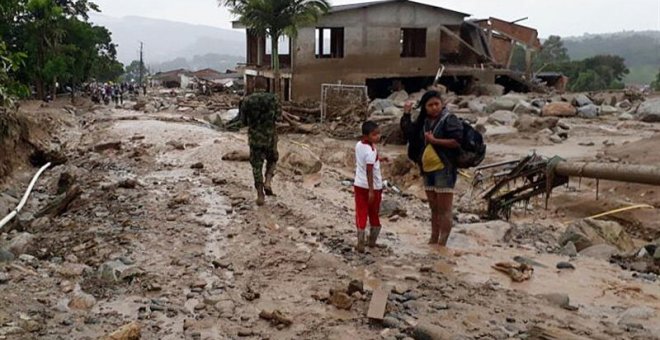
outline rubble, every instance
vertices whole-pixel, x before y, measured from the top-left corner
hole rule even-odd
[[[553,102],[545,105],[542,110],[542,115],[548,117],[546,116],[563,117],[572,117],[576,115],[577,111],[570,103],[562,102]]]
[[[570,240],[575,246],[578,252],[595,245],[600,244],[608,244],[617,248],[621,251],[631,251],[635,248],[632,241],[621,225],[616,222],[591,219],[583,219],[569,226],[559,240],[560,245],[565,246]]]

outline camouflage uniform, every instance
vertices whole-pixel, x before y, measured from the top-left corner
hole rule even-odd
[[[240,115],[242,124],[248,127],[248,138],[250,150],[250,161],[252,168],[254,177],[255,187],[263,186],[264,180],[262,172],[264,160],[267,162],[266,167],[266,177],[271,179],[274,174],[279,156],[277,148],[278,139],[276,129],[276,120],[281,116],[281,109],[277,98],[274,94],[262,92],[250,95],[243,100],[240,105]]]

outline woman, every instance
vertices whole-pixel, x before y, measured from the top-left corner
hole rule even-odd
[[[453,214],[452,215],[453,192],[457,179],[458,172],[454,162],[458,154],[463,131],[462,122],[445,108],[440,93],[436,91],[429,91],[420,99],[420,113],[417,119],[413,122],[411,116],[412,103],[406,103],[400,124],[408,143],[408,155],[420,168],[424,181],[424,186],[431,210],[432,216],[432,230],[429,244],[438,244],[445,247],[451,231]]]

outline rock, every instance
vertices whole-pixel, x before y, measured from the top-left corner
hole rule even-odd
[[[468,224],[477,223],[481,220],[479,216],[474,214],[460,213],[459,213],[456,218],[457,222],[461,224]]]
[[[271,312],[264,310],[262,310],[259,315],[260,319],[268,320],[272,326],[277,326],[282,325],[287,327],[293,324],[293,320],[292,320],[279,310],[275,310]]]
[[[121,148],[122,142],[120,141],[115,141],[113,142],[101,143],[94,146],[94,151],[99,152],[101,152],[107,150],[120,150]]]
[[[582,94],[577,94],[573,99],[572,101],[571,101],[574,106],[578,107],[582,107],[590,105],[593,105],[593,102],[586,95]]]
[[[648,99],[640,105],[638,109],[637,108],[637,113],[638,119],[644,122],[660,122],[660,97],[655,97],[657,98]]]
[[[202,169],[204,168],[204,164],[202,162],[198,162],[193,164],[189,167],[192,169]]]
[[[139,323],[135,322],[130,323],[125,325],[103,338],[103,340],[137,340],[141,339],[141,328]]]
[[[84,310],[88,310],[92,308],[96,304],[96,300],[93,296],[82,291],[78,289],[74,291],[73,296],[69,302],[68,307],[72,309]]]
[[[380,212],[380,216],[390,217],[396,215],[398,215],[403,217],[407,216],[407,210],[397,201],[393,199],[385,198],[381,204]]]
[[[306,175],[319,172],[322,168],[322,163],[318,157],[310,151],[301,148],[288,152],[281,160],[282,167],[298,175]]]
[[[0,263],[6,262],[10,262],[14,260],[15,258],[14,254],[6,249],[0,248]]]
[[[496,97],[504,95],[505,87],[498,84],[489,84],[479,83],[474,85],[472,93],[478,96],[491,96]]]
[[[637,261],[633,262],[630,266],[630,269],[641,273],[645,273],[648,272],[649,266],[648,268],[649,264],[647,262],[642,260],[643,261]]]
[[[589,257],[605,260],[609,260],[611,256],[618,253],[617,248],[608,244],[596,244],[585,249],[579,252],[579,255]]]
[[[549,138],[551,142],[558,144],[563,142],[563,138],[561,137],[558,134],[554,134],[549,137]]]
[[[587,104],[589,105],[579,107],[578,110],[578,116],[582,118],[597,118],[601,112],[601,108],[593,104]]]
[[[333,305],[339,309],[350,310],[352,306],[353,302],[353,301],[350,296],[343,292],[339,291],[333,291],[329,299],[329,303]]]
[[[171,140],[167,142],[166,145],[172,146],[174,149],[179,150],[185,150],[185,146],[183,142],[175,140]]]
[[[577,256],[577,250],[575,245],[572,241],[568,241],[562,248],[560,251],[560,254],[566,256],[573,257]]]
[[[567,294],[557,293],[550,293],[546,294],[542,294],[538,296],[549,302],[553,305],[559,307],[563,308],[570,305],[570,299],[568,295]]]
[[[222,300],[217,303],[214,307],[220,314],[220,317],[230,317],[234,315],[235,309],[235,303],[231,300]]]
[[[559,117],[536,117],[528,115],[522,114],[518,116],[518,120],[514,123],[514,127],[518,129],[521,132],[534,132],[539,131],[545,129],[554,129],[557,125],[559,121]]]
[[[138,268],[134,266],[128,266],[118,260],[104,262],[99,268],[98,272],[99,278],[107,282],[116,282],[131,278],[142,274],[142,271]]]
[[[621,314],[617,323],[620,325],[626,325],[634,323],[638,323],[641,321],[645,321],[656,316],[656,311],[652,308],[645,306],[636,306],[628,309]]]
[[[577,250],[580,251],[593,245],[600,244],[609,244],[614,246],[624,252],[636,250],[634,244],[631,238],[625,231],[621,225],[616,222],[591,219],[583,219],[569,226],[560,238],[559,242],[562,246],[571,241],[575,244]]]
[[[401,106],[409,98],[409,94],[404,90],[400,90],[392,93],[387,97],[387,100],[389,100],[396,105],[397,104],[401,103]]]
[[[247,162],[250,160],[249,151],[243,150],[237,150],[235,151],[229,152],[222,156],[222,160],[226,161]]]
[[[5,272],[0,272],[0,284],[4,284],[8,282],[9,282],[10,278],[8,274]]]
[[[545,105],[542,110],[542,116],[568,117],[572,117],[576,115],[577,111],[570,103],[564,102],[553,102]]]
[[[24,232],[18,234],[11,239],[6,245],[6,249],[16,256],[19,256],[29,251],[33,247],[35,236],[29,233]]]
[[[433,325],[429,323],[423,322],[419,322],[414,328],[412,333],[412,337],[416,340],[446,340],[450,339],[450,337],[447,330],[438,326]]]
[[[627,112],[623,112],[625,113],[621,113],[618,117],[619,120],[626,121],[633,120],[634,118],[635,117],[631,114]]]
[[[372,113],[382,112],[386,109],[394,106],[394,104],[391,100],[385,99],[375,99],[369,104],[368,111],[369,113],[374,114]]]
[[[496,99],[486,106],[486,112],[495,112],[500,110],[504,110],[509,111],[513,110],[519,101],[517,98],[503,96]]]
[[[349,296],[356,292],[364,293],[363,281],[359,280],[352,280],[349,284],[346,292]]]
[[[397,329],[402,328],[402,324],[399,320],[395,318],[390,316],[385,316],[382,321],[383,327],[388,328]]]
[[[513,126],[518,118],[517,114],[510,111],[498,110],[490,115],[488,119],[489,123],[497,123],[503,125],[509,126]]]
[[[486,112],[486,110],[487,104],[486,104],[482,102],[478,99],[473,99],[468,102],[468,108],[469,108],[471,112],[478,113],[482,113]]]
[[[656,261],[660,260],[660,247],[659,245],[656,249],[653,257],[655,261]]]
[[[557,269],[575,269],[574,265],[568,262],[560,262],[556,264]]]
[[[617,114],[621,111],[617,108],[609,105],[601,105],[600,110],[601,114],[604,115],[608,115]]]
[[[404,112],[400,109],[394,106],[390,107],[389,107],[382,111],[382,115],[387,116],[397,117],[401,117],[403,113]]]
[[[541,111],[540,109],[534,106],[530,103],[524,100],[522,100],[514,107],[513,112],[519,114],[523,114],[540,115]]]

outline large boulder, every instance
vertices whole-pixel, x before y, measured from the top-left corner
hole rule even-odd
[[[478,113],[482,113],[486,112],[487,104],[482,102],[482,100],[478,99],[473,99],[468,102],[468,108],[469,108],[471,112]]]
[[[534,132],[546,129],[553,129],[558,125],[559,118],[555,117],[537,117],[523,114],[519,116],[514,125],[520,132]]]
[[[510,111],[498,110],[490,115],[488,119],[489,123],[496,123],[501,125],[512,126],[514,125],[518,118],[517,114]]]
[[[650,99],[646,101],[640,105],[637,111],[638,119],[644,122],[660,122],[660,97],[655,97],[657,98]]]
[[[581,107],[589,105],[593,105],[593,102],[584,94],[577,94],[571,101],[573,105],[577,107]]]
[[[607,244],[597,244],[584,249],[578,253],[582,256],[594,258],[608,261],[611,257],[619,252],[617,248],[611,245]]]
[[[23,233],[19,233],[6,243],[5,248],[6,249],[17,257],[22,254],[27,253],[31,251],[33,247],[35,242],[35,238],[32,234],[24,232]]]
[[[390,100],[386,99],[375,99],[369,104],[368,111],[371,114],[384,112],[384,110],[390,107],[394,107],[394,103]]]
[[[513,111],[514,113],[523,114],[530,114],[539,115],[541,112],[541,110],[525,100],[521,100],[514,108]]]
[[[409,96],[409,95],[405,90],[401,90],[399,91],[393,92],[387,99],[391,101],[394,105],[401,106],[408,100]]]
[[[304,150],[292,150],[285,155],[282,159],[281,163],[283,168],[287,170],[291,171],[295,174],[305,175],[310,174],[316,173],[320,171],[322,167],[322,163],[320,159],[314,154],[310,151]]]
[[[472,93],[478,96],[502,96],[505,90],[504,86],[497,84],[476,84],[473,89]]]
[[[513,110],[519,101],[517,98],[502,96],[504,97],[497,98],[486,107],[486,112],[495,112],[501,110],[505,110],[509,111]]]
[[[635,250],[635,246],[631,238],[625,231],[621,225],[613,221],[606,221],[591,219],[583,219],[569,226],[560,238],[559,242],[562,247],[569,242],[573,242],[577,250],[581,251],[594,245],[603,244],[608,244],[617,248],[619,251],[628,252]]]
[[[576,116],[577,112],[576,108],[569,103],[565,102],[553,102],[545,105],[542,110],[542,115],[544,116],[567,117],[571,117]]]
[[[601,111],[600,107],[593,104],[588,104],[578,108],[578,116],[582,118],[594,118],[598,117]]]

